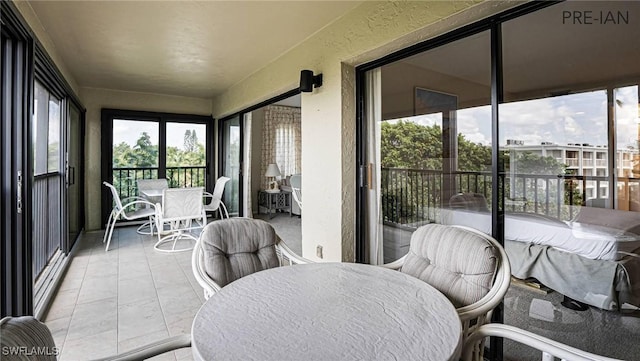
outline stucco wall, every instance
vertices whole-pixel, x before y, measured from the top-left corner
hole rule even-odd
[[[108,108],[145,111],[207,115],[211,115],[211,103],[209,99],[192,98],[110,90],[89,88],[82,88],[81,95],[81,100],[86,108],[85,158],[85,182],[86,226],[86,230],[95,230],[100,228],[101,190],[101,108]]]
[[[354,261],[356,172],[355,161],[355,66],[441,34],[517,5],[513,2],[492,1],[484,2],[470,1],[394,2],[366,2],[290,51],[213,100],[213,111],[216,118],[227,115],[297,87],[300,69],[309,69],[324,75],[324,85],[312,93],[302,93],[302,156],[303,188],[310,191],[305,192],[305,211],[302,220],[303,256],[315,261]],[[324,259],[316,258],[316,245],[323,246]]]
[[[79,95],[80,89],[75,79],[62,61],[57,52],[55,46],[37,17],[33,11],[29,2],[25,1],[14,1],[13,3],[16,7],[31,29],[36,36],[41,45],[45,48],[49,56],[53,61],[58,69],[62,74],[67,82],[78,96]]]

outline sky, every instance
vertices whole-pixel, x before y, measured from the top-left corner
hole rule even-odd
[[[113,126],[113,143],[117,144],[125,142],[133,146],[145,130],[150,135],[152,144],[157,145],[159,134],[159,125],[157,122],[124,120],[114,119]],[[167,146],[171,146],[183,148],[184,142],[184,135],[187,130],[196,130],[198,142],[204,145],[206,138],[206,125],[202,124],[191,124],[175,123],[167,122]]]
[[[607,96],[605,90],[594,91],[525,101],[505,103],[500,106],[500,144],[505,145],[507,139],[523,140],[525,145],[537,145],[543,142],[552,142],[556,144],[579,143],[587,143],[593,145],[607,145]],[[617,141],[619,149],[629,146],[637,147],[638,135],[638,127],[640,123],[638,92],[638,86],[631,86],[617,89],[615,94],[617,101],[616,107]],[[489,105],[457,110],[458,131],[471,141],[485,145],[491,145],[491,109]],[[440,114],[430,114],[402,119],[425,125],[440,125],[441,119]],[[388,122],[397,122],[397,119]]]

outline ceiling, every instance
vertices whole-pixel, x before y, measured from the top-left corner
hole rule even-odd
[[[600,87],[604,84],[634,82],[640,78],[640,48],[637,44],[640,37],[640,27],[632,23],[626,24],[617,17],[620,12],[627,17],[640,14],[640,2],[594,2],[566,1],[506,22],[501,26],[502,42],[504,89],[510,100],[525,99],[557,93],[585,91]],[[466,82],[468,87],[481,85],[486,88],[485,95],[488,99],[491,82],[491,51],[489,30],[416,55],[401,62],[448,78],[445,86],[457,80]],[[572,23],[572,19],[564,19],[565,14],[576,14],[582,16],[587,9],[593,17],[611,15],[616,20],[603,24],[594,19],[591,24]],[[429,83],[421,85],[434,87]]]
[[[40,0],[28,2],[55,46],[55,50],[79,86],[204,98],[212,98],[254,73],[358,5],[363,1],[213,1],[71,1]]]

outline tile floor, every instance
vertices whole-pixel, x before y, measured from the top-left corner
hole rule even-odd
[[[51,306],[45,317],[45,322],[51,329],[57,346],[61,348],[60,361],[86,360],[113,355],[162,338],[183,333],[189,333],[194,316],[204,301],[202,291],[191,272],[191,252],[170,254],[160,253],[153,249],[155,238],[137,234],[134,227],[116,228],[109,251],[105,252],[102,240],[103,232],[93,232],[85,233]],[[190,347],[156,357],[154,360],[192,360]]]
[[[136,234],[136,227],[121,227],[115,229],[109,251],[105,253],[102,231],[84,233],[62,282],[44,319],[52,332],[57,346],[61,348],[60,361],[79,361],[110,356],[166,337],[190,332],[193,318],[204,301],[202,289],[196,282],[191,269],[191,252],[169,254],[157,252],[152,248],[157,238]],[[300,218],[280,214],[269,220],[284,241],[296,252],[301,252]],[[191,349],[187,348],[158,356],[153,360],[192,360]]]

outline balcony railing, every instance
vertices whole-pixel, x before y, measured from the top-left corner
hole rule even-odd
[[[118,191],[121,198],[124,198],[137,195],[137,179],[153,179],[158,178],[158,167],[125,167],[123,168],[113,168],[113,184]],[[166,167],[166,178],[171,188],[180,187],[195,187],[200,186],[204,187],[206,184],[206,166],[184,166],[180,167]]]
[[[454,194],[472,192],[484,195],[488,202],[491,202],[492,177],[490,172],[457,172],[445,174],[438,170],[429,170],[390,168],[382,168],[381,176],[382,209],[385,224],[412,226],[436,220],[439,209],[448,205],[448,197]],[[505,211],[532,212],[567,220],[573,218],[576,205],[585,205],[587,188],[607,189],[609,178],[595,176],[515,174],[517,175],[505,175],[500,188],[505,196],[505,203],[504,207]],[[618,178],[620,202],[631,200],[640,193],[640,178]]]

